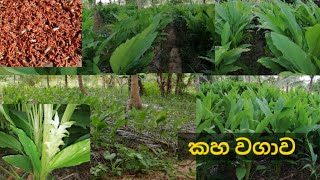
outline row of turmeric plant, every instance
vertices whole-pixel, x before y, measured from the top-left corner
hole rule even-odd
[[[230,73],[243,74],[275,74],[287,72],[294,73],[301,73],[311,75],[319,74],[320,70],[319,62],[320,58],[320,45],[319,41],[320,35],[320,9],[316,3],[312,0],[304,1],[298,0],[291,3],[286,3],[285,1],[275,0],[271,1],[267,0],[261,1],[228,0],[215,4],[216,15],[215,16],[215,47],[206,59],[213,61],[214,67],[213,74],[226,74]]]
[[[240,155],[236,155],[236,159],[223,162],[215,161],[207,161],[200,163],[197,171],[200,178],[203,171],[208,171],[210,167],[216,167],[215,175],[218,176],[241,179],[253,179],[267,176],[276,179],[282,178],[291,173],[298,179],[307,176],[311,179],[318,179],[320,176],[320,160],[318,157],[320,153],[320,96],[319,92],[307,92],[303,89],[296,88],[287,92],[284,90],[267,83],[258,84],[230,81],[225,82],[205,83],[201,85],[201,90],[198,95],[197,100],[197,111],[196,124],[198,133],[204,132],[214,134],[267,134],[272,135],[277,133],[294,134],[302,134],[305,140],[301,142],[303,146],[296,150],[291,160],[287,159],[276,161],[266,158],[247,159]]]
[[[91,4],[84,4],[83,11],[83,58],[86,62],[92,60],[95,73],[102,72],[111,72],[119,74],[130,74],[142,72],[173,72],[177,73],[186,72],[200,72],[211,68],[211,63],[199,58],[200,55],[204,55],[212,48],[214,29],[214,4],[190,4],[180,3],[176,4],[164,3],[165,4],[148,7],[139,7],[133,4],[120,5],[112,4],[97,4],[95,10]],[[178,54],[179,58],[175,57],[175,61],[182,60],[177,64],[178,68],[170,67],[170,53]],[[94,9],[99,16],[94,16]]]

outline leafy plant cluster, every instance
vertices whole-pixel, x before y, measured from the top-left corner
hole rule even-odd
[[[319,161],[320,145],[319,141],[320,135],[320,108],[319,110],[320,97],[318,92],[308,93],[301,89],[296,89],[286,92],[276,87],[266,84],[253,84],[233,82],[221,82],[210,84],[203,84],[197,98],[197,113],[196,122],[197,132],[218,133],[265,133],[269,134],[278,133],[304,133],[307,140],[304,151],[298,152],[298,154],[304,154],[303,158],[297,163],[291,162],[290,166],[299,167],[299,169],[308,169],[309,175],[313,178],[319,178]],[[237,169],[234,172],[239,179],[248,179],[253,175],[254,163],[256,168],[265,166],[263,169],[275,169],[270,166],[269,168],[257,161],[245,159],[238,157],[238,163],[231,165]],[[281,164],[286,162],[275,162],[271,164],[277,163],[277,172],[276,176],[280,174],[281,170]]]
[[[90,105],[91,113],[90,119],[91,148],[91,159],[92,167],[90,171],[93,176],[98,179],[113,176],[122,175],[130,173],[145,173],[153,170],[164,171],[171,176],[175,175],[174,163],[177,161],[170,152],[178,132],[184,128],[183,123],[192,119],[188,110],[194,108],[192,101],[193,97],[174,97],[166,99],[159,98],[159,90],[153,93],[149,89],[147,94],[142,96],[144,102],[149,104],[142,110],[128,109],[126,103],[128,96],[127,87],[120,88],[116,87],[106,89],[93,87],[87,89],[88,95],[83,95],[78,88],[63,88],[54,86],[49,88],[39,88],[32,86],[16,86],[12,85],[4,88],[4,103],[57,103],[62,104],[67,103],[86,104]],[[148,143],[138,142],[134,139],[130,139],[126,142],[120,139],[119,132],[126,132],[126,129],[133,137],[137,136],[137,140],[147,138],[150,146],[155,148],[149,148]],[[158,143],[163,144],[160,146],[152,146]],[[185,111],[177,110],[179,108]]]
[[[1,137],[0,144],[0,148],[4,148],[9,149],[8,154],[0,158],[13,167],[21,169],[21,174],[13,170],[11,171],[3,167],[0,167],[2,171],[7,173],[11,178],[20,179],[30,179],[38,180],[47,179],[52,177],[51,172],[56,169],[75,166],[90,161],[90,136],[89,131],[90,117],[90,109],[86,106],[79,106],[75,104],[63,105],[41,104],[19,104],[15,105],[1,105],[0,110],[1,116],[0,120],[1,124],[0,131]]]
[[[129,4],[120,6],[116,5],[104,5],[98,6],[97,10],[103,20],[100,22],[102,26],[98,32],[93,33],[93,9],[89,6],[84,8],[83,31],[84,37],[88,36],[89,40],[84,40],[83,47],[84,58],[90,60],[94,56],[93,61],[95,72],[99,72],[98,67],[107,66],[106,72],[114,72],[118,74],[132,74],[138,72],[147,72],[147,67],[154,58],[154,51],[155,47],[166,41],[167,35],[166,29],[173,25],[177,26],[182,23],[187,33],[191,36],[196,36],[197,41],[201,37],[202,41],[196,43],[200,46],[209,39],[208,34],[213,31],[213,23],[214,5],[207,6],[194,4],[190,5],[164,5],[140,9],[135,6]],[[210,25],[210,27],[207,27],[207,20]],[[208,50],[201,48],[204,52]],[[192,42],[188,45],[192,46]]]
[[[215,67],[214,74],[224,74],[234,72],[242,69],[244,70],[248,67],[243,67],[238,60],[241,59],[242,54],[256,48],[253,39],[260,33],[264,33],[266,44],[264,55],[266,57],[259,57],[258,62],[276,74],[284,72],[297,73],[301,73],[311,75],[319,74],[319,53],[320,46],[319,42],[320,32],[320,8],[312,0],[304,2],[299,0],[294,3],[290,4],[277,0],[274,1],[252,2],[237,0],[239,1],[228,1],[216,4],[215,35],[216,39],[215,44],[215,56],[214,63]],[[251,58],[244,61],[252,62]],[[213,60],[213,56],[209,54],[211,59]]]

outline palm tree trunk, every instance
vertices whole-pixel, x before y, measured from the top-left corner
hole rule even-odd
[[[133,108],[142,109],[142,103],[139,91],[139,79],[138,75],[131,75],[130,78],[131,83],[130,94],[129,108],[131,109]]]
[[[80,90],[83,94],[87,95],[87,93],[84,86],[82,76],[80,75],[76,76],[78,77],[78,82]]]

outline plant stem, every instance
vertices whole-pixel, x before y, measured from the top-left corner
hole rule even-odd
[[[246,174],[245,179],[248,180],[250,179],[250,173],[252,165],[252,161],[251,160],[248,162],[246,162]]]
[[[53,105],[51,104],[44,104],[43,107],[44,114],[43,129],[42,151],[41,162],[42,168],[41,173],[38,178],[42,178],[38,180],[46,180],[49,173],[48,166],[48,164],[50,160],[47,147],[45,143],[47,142],[49,137],[50,131],[50,126],[49,121],[52,119],[53,115]]]
[[[12,173],[1,166],[0,167],[5,173],[6,173],[13,177],[18,178],[17,176]]]

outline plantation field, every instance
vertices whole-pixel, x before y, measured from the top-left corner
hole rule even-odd
[[[135,109],[129,109],[128,102],[129,95],[128,86],[128,76],[118,77],[108,76],[104,76],[104,83],[102,77],[96,76],[82,76],[86,94],[80,91],[76,77],[72,76],[68,76],[68,89],[65,85],[64,76],[50,76],[48,88],[46,75],[37,79],[32,76],[16,76],[16,82],[6,86],[3,90],[4,96],[3,103],[22,103],[26,102],[39,103],[56,103],[63,104],[67,103],[88,104],[91,108],[91,165],[90,174],[93,179],[112,179],[133,178],[142,179],[157,176],[167,179],[177,177],[189,177],[191,178],[195,176],[195,163],[188,161],[178,161],[175,150],[177,145],[176,138],[178,132],[195,132],[195,126],[194,122],[195,116],[195,91],[193,83],[195,77],[188,75],[184,75],[183,80],[184,87],[180,93],[176,94],[176,76],[172,75],[172,91],[164,93],[162,97],[157,79],[159,79],[156,74],[151,74],[146,76],[140,75],[143,86],[143,93],[141,96],[143,106],[141,110]],[[84,165],[78,168],[57,172],[59,178],[71,175],[71,178],[81,177],[80,170],[89,166]],[[163,75],[162,81],[171,76]],[[11,76],[6,81],[13,80]]]
[[[294,3],[287,3],[279,0],[269,1],[230,1],[222,1],[215,4],[215,51],[214,70],[214,74],[239,74],[250,75],[277,74],[286,72],[295,73],[300,73],[310,75],[317,75],[320,71],[319,61],[320,57],[320,45],[319,41],[320,33],[320,9],[316,3],[317,1],[290,1]]]
[[[265,179],[265,177],[272,179],[281,179],[289,177],[296,179],[305,179],[303,178],[318,179],[320,176],[320,159],[318,158],[320,154],[320,101],[319,86],[320,82],[317,76],[313,77],[313,82],[307,77],[292,76],[286,77],[268,76],[248,77],[234,76],[236,77],[212,76],[209,78],[211,82],[201,84],[201,90],[197,96],[197,116],[196,120],[197,132],[204,132],[216,134],[232,134],[236,136],[255,133],[260,137],[268,135],[283,133],[287,136],[291,134],[297,136],[297,147],[294,155],[290,159],[274,160],[270,156],[251,158],[237,155],[234,160],[216,161],[200,161],[196,163],[201,164],[197,170],[197,178],[203,177],[209,169],[215,167],[215,173],[211,174],[222,179]]]
[[[142,4],[128,3],[124,5],[112,4],[98,4],[96,5],[88,3],[83,5],[83,57],[84,61],[93,61],[94,72],[111,72],[119,74],[131,74],[144,72],[155,73],[181,73],[204,72],[212,70],[212,63],[203,57],[213,48],[214,24],[214,6],[212,2],[208,4],[171,2],[166,2],[148,5],[146,1]]]

